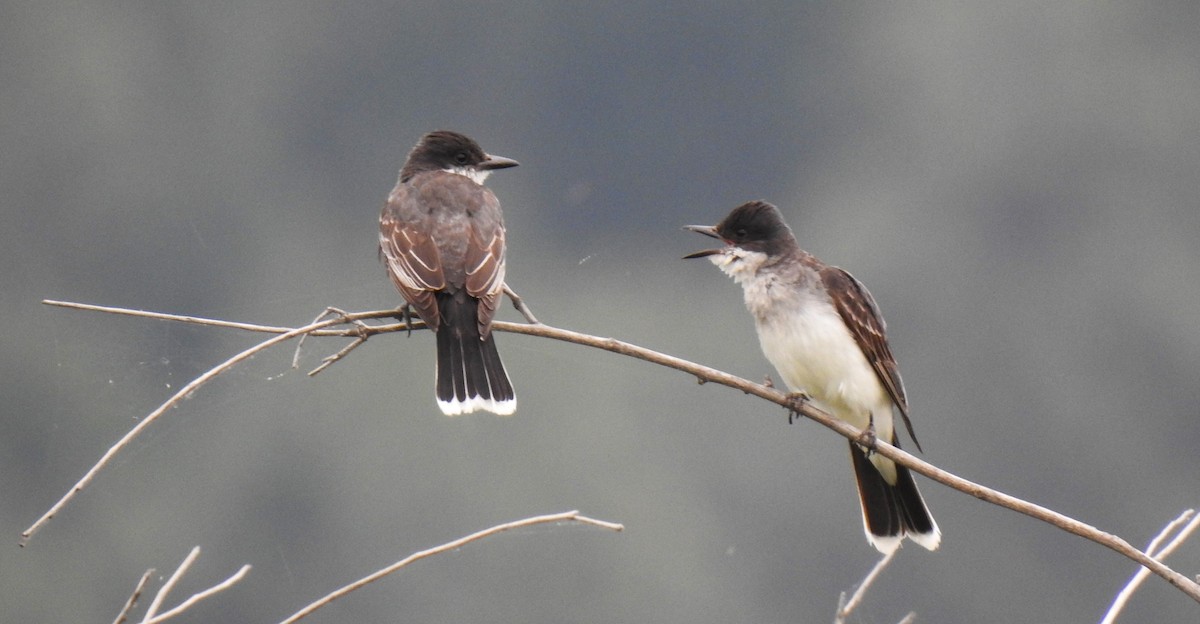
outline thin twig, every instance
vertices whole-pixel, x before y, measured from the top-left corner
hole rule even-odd
[[[937,482],[990,503],[1013,510],[1102,545],[1148,568],[1196,601],[1200,603],[1200,584],[1143,553],[1119,537],[1057,512],[970,481],[943,470],[879,439],[875,439],[871,450]],[[815,421],[849,439],[861,441],[861,431],[806,402],[772,388],[696,363],[610,338],[602,338],[540,324],[532,325],[495,321],[493,330],[548,338],[601,349],[683,371],[703,381],[718,383],[775,403]],[[175,396],[181,398],[233,364],[276,343],[303,334],[359,337],[361,328],[332,331],[325,329],[339,320],[329,320],[294,329],[263,326],[241,327],[237,324],[187,317],[45,300],[49,305],[252,330],[283,333],[235,357],[189,384]],[[178,400],[173,397],[122,439],[73,489],[23,535],[23,543],[89,481],[108,459],[127,444],[145,426]],[[393,317],[395,310],[347,314],[345,321]],[[371,334],[407,330],[406,324],[370,326]]]
[[[1194,509],[1187,509],[1178,517],[1169,523],[1148,545],[1145,552],[1152,557],[1161,558],[1171,553],[1179,545],[1180,537],[1184,538],[1193,531],[1195,527],[1185,527],[1179,534],[1167,547],[1159,551],[1162,542],[1182,525],[1191,521],[1191,525],[1197,524],[1194,518],[1196,513]]]
[[[139,624],[159,624],[182,613],[202,600],[228,588],[242,579],[251,569],[250,565],[244,565],[233,576],[214,586],[195,594],[175,607],[161,614],[158,613],[170,592],[195,562],[201,551],[200,546],[195,546],[159,590]],[[134,593],[126,604],[115,624],[124,622],[150,577],[154,573],[154,569],[149,569],[142,577],[135,589]]]
[[[1200,525],[1200,516],[1192,509],[1188,509],[1165,527],[1150,543],[1145,552],[1157,560],[1162,561],[1181,545]],[[1119,592],[1100,624],[1112,624],[1128,602],[1133,594],[1150,574],[1150,570],[1142,566],[1133,576],[1124,588]],[[1163,541],[1177,530],[1174,538],[1162,550],[1158,550]]]
[[[515,307],[524,317],[528,322],[536,325],[540,323],[534,316],[529,308],[527,307],[522,298],[517,295],[513,289],[506,284],[503,284],[503,291],[509,298]]]
[[[366,337],[360,337],[347,345],[337,352],[322,359],[321,364],[307,373],[307,376],[311,377],[316,375],[343,358],[359,346],[365,343],[367,339]]]
[[[539,524],[565,522],[578,522],[616,531],[623,531],[623,525],[579,515],[577,510],[562,513],[532,517],[495,526],[435,547],[415,553],[393,564],[334,591],[322,598],[310,604],[286,619],[281,624],[291,624],[309,615],[318,609],[362,587],[394,572],[418,560],[461,547],[471,542],[508,530],[527,527]]]
[[[184,386],[165,402],[143,419],[105,453],[101,458],[69,491],[40,518],[22,533],[21,546],[25,546],[37,531],[43,526],[93,480],[100,470],[146,428],[168,410],[182,401],[197,389],[237,364],[274,345],[292,338],[345,322],[342,318],[332,319],[293,329],[259,326],[253,327],[219,321],[212,322],[194,317],[174,317],[170,315],[132,311],[122,311],[118,309],[47,301],[48,304],[122,314],[170,320],[182,320],[189,323],[210,324],[254,331],[277,333],[278,335],[241,352],[196,378]],[[382,317],[383,313],[377,312],[346,316],[348,320]],[[351,329],[325,335],[355,335]]]
[[[373,330],[361,320],[353,319],[343,310],[333,307],[327,307],[322,313],[313,319],[310,323],[317,323],[329,317],[342,319],[346,323],[354,326],[357,337],[356,341],[331,358],[327,357],[322,365],[315,370],[308,373],[309,376],[313,376],[339,359],[369,338]],[[309,336],[314,335],[312,332],[302,335],[298,341],[293,354],[292,368],[298,368],[303,346]]]
[[[839,599],[839,606],[835,618],[835,624],[844,624],[845,620],[861,602],[868,588],[892,560],[899,549],[895,549],[884,555],[864,578],[848,601],[843,591]]]
[[[898,622],[898,624],[913,624],[916,620],[916,612],[909,612],[903,619]]]
[[[178,581],[187,571],[198,557],[201,551],[200,547],[196,546],[189,553],[159,590],[147,610],[144,620],[154,619],[166,598]]]
[[[176,607],[153,618],[144,620],[139,624],[159,624],[182,613],[201,601],[227,589],[241,580],[253,567],[246,563],[230,577],[220,583],[193,595]]]
[[[136,604],[139,599],[141,594],[150,578],[155,572],[155,568],[149,568],[142,576],[136,585],[134,590],[115,620],[113,624],[123,624],[127,619],[129,613]]]
[[[227,321],[200,317],[146,311],[114,307],[46,299],[40,303],[47,305],[84,311],[91,311],[200,325],[230,328],[261,333],[283,334],[296,331],[297,328]],[[368,320],[383,318],[394,318],[396,313],[393,309],[347,314],[342,321]],[[357,329],[349,328],[332,330],[323,328],[340,323],[322,324],[322,329],[313,330],[308,333],[314,336],[330,336],[355,337],[360,333]],[[375,333],[387,333],[406,330],[406,326],[402,323],[389,325],[374,326]],[[413,329],[424,327],[418,321],[414,321]]]

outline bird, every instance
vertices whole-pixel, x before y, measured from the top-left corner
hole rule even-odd
[[[505,284],[506,239],[501,205],[494,193],[482,184],[493,171],[518,166],[517,160],[485,153],[476,141],[456,131],[438,130],[424,134],[410,152],[380,213],[379,254],[390,278],[406,302],[402,309],[407,319],[412,309],[436,336],[436,402],[442,413],[451,416],[485,410],[500,415],[512,415],[516,408],[516,395],[498,352],[492,330],[493,318],[502,295],[509,291]]]
[[[826,264],[801,248],[777,207],[765,201],[750,201],[735,208],[715,226],[689,225],[684,229],[722,240],[724,247],[692,253],[684,258],[707,258],[743,288],[745,305],[753,316],[762,351],[792,393],[799,393],[841,420],[898,446],[893,414],[898,411],[919,450],[920,445],[912,431],[905,388],[887,340],[885,322],[873,297],[862,283],[845,270]],[[930,551],[938,548],[942,536],[908,469],[852,440],[850,449],[867,541],[883,554],[893,553],[906,537]]]

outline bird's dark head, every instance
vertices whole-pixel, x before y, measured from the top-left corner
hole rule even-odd
[[[791,230],[784,222],[778,209],[773,205],[764,201],[752,201],[739,206],[715,226],[684,226],[686,230],[692,231],[722,240],[726,244],[726,248],[701,251],[685,256],[685,258],[697,258],[721,254],[728,255],[733,251],[740,250],[762,254],[768,257],[781,255],[796,247],[796,242]]]
[[[409,154],[401,174],[401,179],[406,180],[416,174],[428,171],[447,170],[467,176],[480,183],[494,170],[517,166],[519,162],[505,157],[489,155],[472,139],[460,133],[443,130],[439,130],[425,134]]]

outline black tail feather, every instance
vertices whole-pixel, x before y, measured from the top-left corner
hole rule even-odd
[[[876,467],[862,447],[851,441],[850,449],[856,477],[865,527],[869,541],[879,550],[886,553],[895,549],[904,537],[908,537],[929,550],[936,549],[940,541],[940,531],[926,506],[910,471],[903,466],[895,464],[896,482],[891,485]]]
[[[467,413],[482,409],[503,415],[512,414],[515,409],[515,394],[496,348],[494,334],[481,340],[477,322],[478,300],[461,291],[453,294],[438,294],[438,301],[441,319],[437,335],[437,362],[436,395],[440,408],[448,415]]]

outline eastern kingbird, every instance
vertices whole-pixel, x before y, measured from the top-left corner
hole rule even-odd
[[[482,409],[504,416],[515,412],[516,396],[496,349],[490,326],[505,288],[505,231],[500,202],[483,183],[492,171],[519,165],[515,160],[486,154],[474,140],[453,131],[437,131],[424,135],[410,153],[380,216],[380,253],[390,277],[406,301],[437,336],[436,399],[445,415],[458,415]]]
[[[686,258],[706,257],[743,287],[746,306],[753,315],[762,350],[791,391],[803,393],[829,413],[864,431],[873,427],[877,436],[897,445],[892,410],[898,410],[914,440],[904,387],[886,338],[884,321],[868,289],[846,271],[825,264],[801,248],[775,206],[756,200],[737,207],[716,226],[685,226],[689,230],[722,240],[724,247],[690,254]],[[851,441],[850,450],[858,487],[864,526],[869,543],[883,553],[892,553],[906,536],[931,551],[940,545],[940,531],[923,500],[908,469]]]

